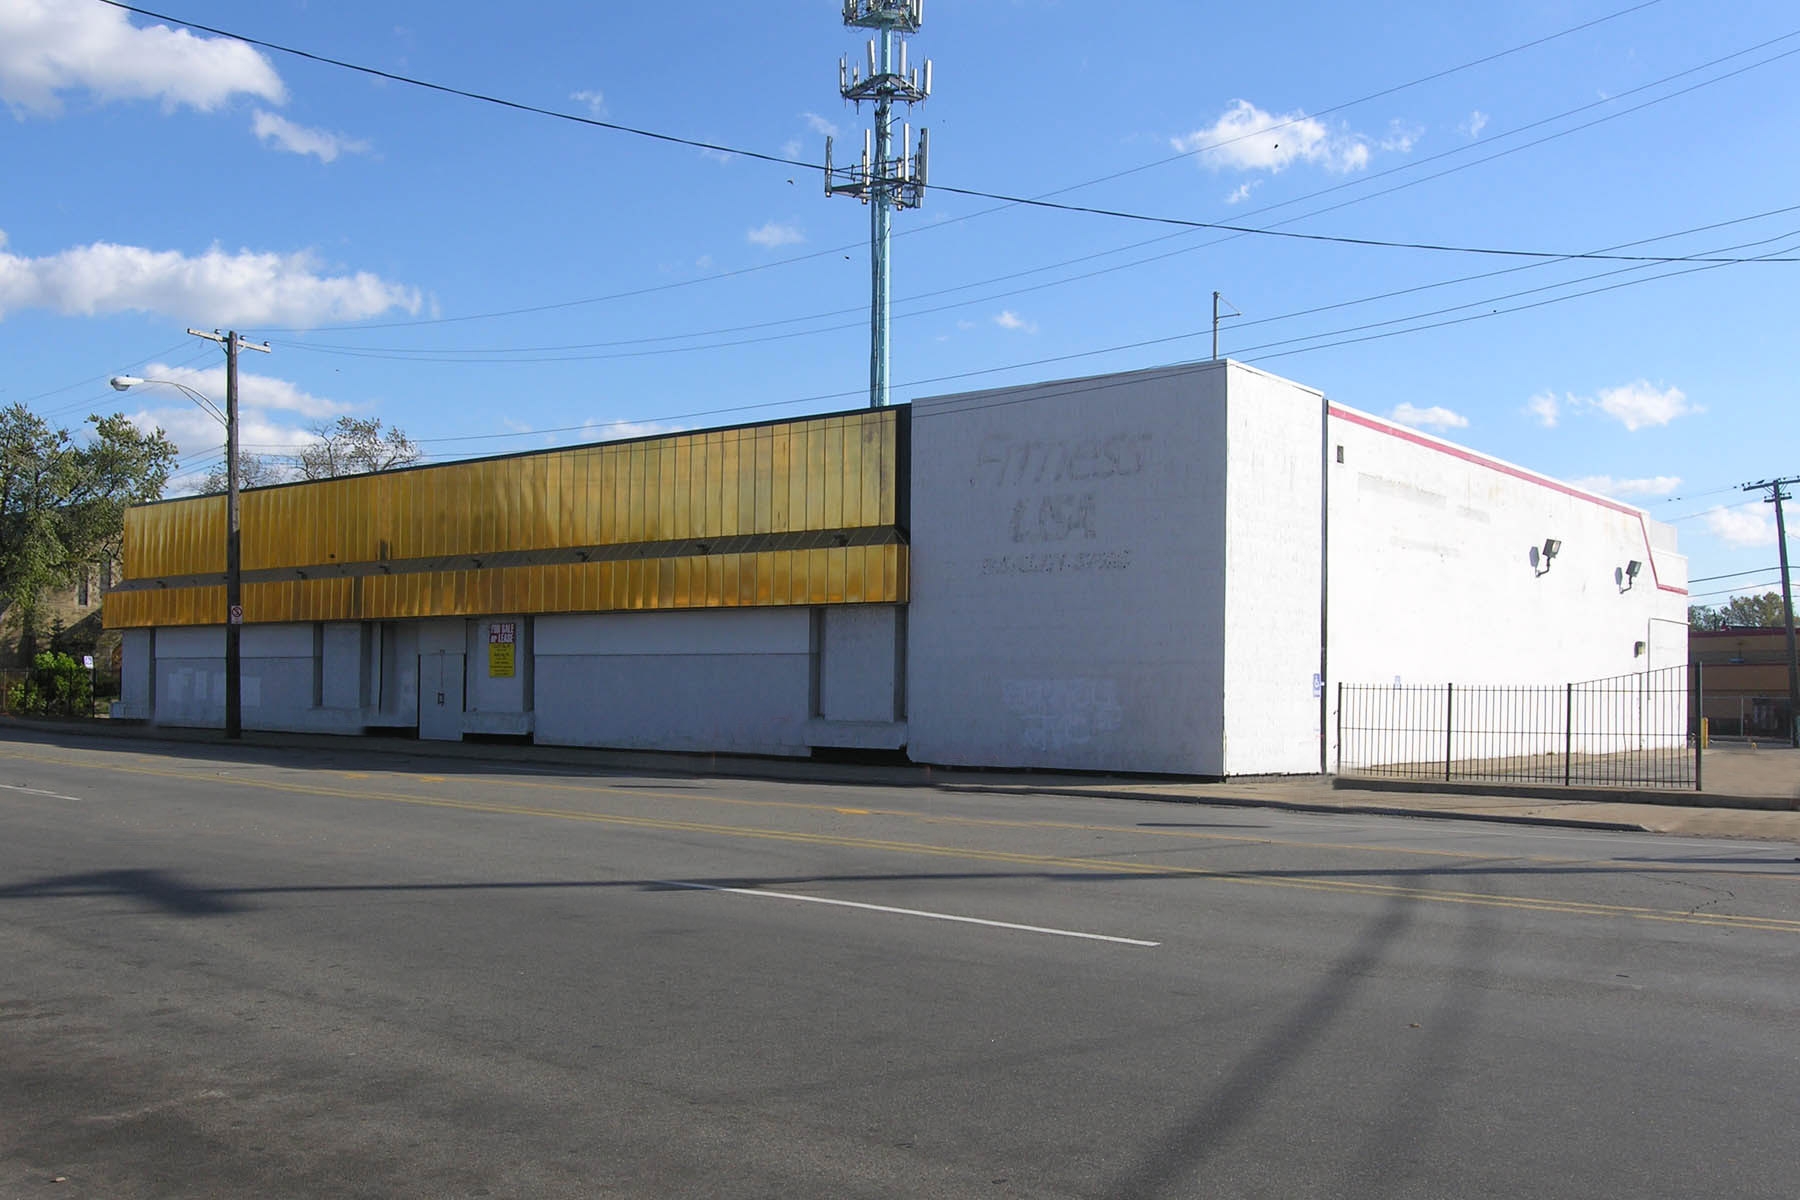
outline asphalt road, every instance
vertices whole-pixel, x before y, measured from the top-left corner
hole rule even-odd
[[[0,742],[0,1197],[638,1196],[1791,1197],[1800,1191],[1800,865],[1793,845],[1115,801],[686,777],[614,776],[345,751],[294,752],[15,736]]]

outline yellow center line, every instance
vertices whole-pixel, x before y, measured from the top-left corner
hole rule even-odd
[[[1546,855],[1511,855],[1367,843],[1347,843],[1162,828],[1151,826],[1073,822],[1042,818],[1020,819],[966,816],[887,808],[856,808],[810,802],[740,798],[691,791],[670,791],[611,784],[584,784],[563,780],[529,780],[481,774],[458,775],[456,782],[605,796],[618,795],[701,804],[874,816],[925,823],[975,827],[1130,834],[1177,840],[1448,859],[1476,862],[1508,861],[1544,865],[1587,865],[1617,861]],[[1779,882],[1800,882],[1800,874],[1779,874],[1677,864],[1633,862],[1629,869],[1641,873],[1738,877]],[[443,775],[413,775],[420,782],[450,782]],[[33,760],[74,765],[72,760],[41,758]],[[144,762],[161,762],[160,756],[135,755]],[[365,773],[339,772],[350,778],[369,778]]]
[[[475,813],[543,818],[624,827],[949,858],[1088,873],[1194,878],[1244,885],[1491,908],[1800,934],[1800,920],[1766,916],[1692,912],[1533,897],[1516,897],[1346,880],[1279,878],[1186,865],[1166,865],[1136,861],[1050,855],[871,838],[483,802],[396,792],[365,791],[239,776],[229,780],[231,786],[362,801],[370,800]],[[199,783],[220,784],[218,776],[146,767],[92,764],[96,769]],[[69,761],[1,751],[1,756],[68,766]]]

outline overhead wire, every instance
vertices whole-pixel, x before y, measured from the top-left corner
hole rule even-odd
[[[1164,158],[1041,193],[1036,198],[1045,199],[1104,183],[1167,164],[1188,159],[1312,119],[1329,115],[1517,54],[1660,4],[1663,0],[1648,0],[1490,54],[1357,97],[1230,137],[1222,138]],[[739,277],[862,248],[865,244],[861,241],[715,274],[598,296],[468,315],[361,324],[350,332],[440,325],[517,316],[625,299]],[[894,233],[897,238],[925,233],[1010,209],[1014,204],[1007,202]],[[1250,211],[1251,216],[1297,202],[1291,200]],[[308,330],[293,327],[266,329],[268,333],[296,333]],[[1121,252],[1164,239],[1154,239],[1101,254]],[[1504,133],[1489,136],[1490,142],[1509,135]],[[1091,255],[1069,261],[1086,261]],[[179,23],[174,17],[158,16]]]
[[[350,62],[161,13],[115,0],[98,0],[113,7],[351,71],[520,111],[694,148],[734,155],[775,164],[819,170],[822,164],[694,139],[571,113],[424,80]],[[1156,215],[1053,201],[941,184],[931,184],[934,191],[1023,205],[1182,227],[1297,239],[1304,241],[1444,253],[1541,258],[1610,257],[1556,251],[1380,239],[1328,234],[1315,234]],[[1662,259],[1616,256],[1628,261],[1671,261]]]
[[[860,306],[799,317],[762,322],[710,331],[655,336],[643,339],[622,339],[604,343],[577,343],[564,346],[505,348],[488,350],[447,348],[438,350],[397,347],[359,347],[311,342],[283,342],[283,346],[315,352],[337,351],[352,357],[392,357],[415,361],[435,361],[434,355],[506,354],[513,357],[486,361],[524,362],[539,361],[515,356],[542,350],[586,349],[629,345],[656,344],[724,333],[753,330],[822,319],[863,311]],[[1338,204],[1292,216],[1267,228],[1274,228],[1399,191],[1519,152],[1627,115],[1687,93],[1800,52],[1798,48],[1729,73],[1603,116],[1578,126],[1555,132],[1521,145],[1508,148],[1465,163],[1384,189],[1348,199]],[[906,319],[959,307],[975,305],[1064,285],[1139,266],[1224,243],[1246,235],[1234,233],[1198,245],[1185,247],[1160,255],[1155,255],[1035,285],[925,309],[898,313],[895,319]],[[1604,101],[1594,102],[1493,135],[1487,142],[1496,142],[1612,101],[1685,76],[1784,40],[1800,37],[1800,29],[1783,36],[1659,79]],[[902,303],[968,289],[1078,263],[1175,238],[1187,236],[1194,230],[1169,235],[1044,266],[903,298]],[[1474,147],[1456,147],[1447,151],[1393,167],[1362,179],[1338,184],[1254,210],[1253,215],[1271,211],[1346,188],[1359,186],[1388,175],[1411,170],[1445,158],[1465,153]],[[1634,247],[1684,235],[1679,233],[1621,243],[1597,251],[1528,263],[1516,267],[1504,268],[1488,274],[1496,274],[1578,258],[1623,257],[1611,254],[1615,250]],[[726,348],[766,341],[840,331],[860,326],[859,322],[835,325],[767,338],[746,339],[698,347],[674,347],[668,353],[686,353],[697,349]],[[1708,261],[1690,256],[1639,256],[1636,260],[1656,262]],[[1700,232],[1723,225],[1756,219],[1752,217],[1697,227],[1683,233]],[[1794,210],[1791,206],[1759,215],[1766,216]],[[1251,324],[1262,323],[1260,319],[1238,324],[1235,328],[1242,329]],[[345,329],[345,333],[358,333],[372,326]],[[1484,275],[1462,276],[1452,282],[1484,277]],[[484,360],[468,358],[442,360],[479,362]],[[1781,260],[1759,259],[1746,261],[1777,261]],[[547,359],[541,361],[566,361],[562,359]],[[617,357],[634,357],[638,355],[621,355]]]

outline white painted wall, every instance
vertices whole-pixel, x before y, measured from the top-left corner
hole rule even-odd
[[[156,723],[180,726],[224,727],[224,626],[160,628],[156,631],[153,692],[155,705],[153,718]]]
[[[1224,632],[1224,774],[1317,774],[1320,760],[1320,709],[1312,682],[1321,665],[1322,483],[1319,463],[1325,413],[1321,393],[1234,362],[1228,372],[1226,526]]]
[[[911,563],[907,672],[909,753],[916,762],[1222,775],[1226,463],[1225,366],[1214,364],[962,394],[915,402],[912,416]]]
[[[539,617],[535,623],[536,741],[552,744],[791,755],[807,755],[812,683],[810,611],[804,607],[659,613],[626,613]]]
[[[821,610],[822,628],[819,675],[819,714],[824,720],[844,722],[892,722],[905,717],[897,708],[899,689],[901,618],[898,608],[888,605],[832,606]]]
[[[1686,560],[1674,551],[1674,532],[1625,506],[1335,403],[1329,425],[1329,693],[1335,718],[1335,684],[1557,684],[1617,676],[1685,662]],[[1562,541],[1559,555],[1540,573],[1541,547],[1547,537]],[[1631,559],[1645,564],[1635,584],[1622,588],[1622,570]],[[1336,763],[1334,729],[1327,731]]]
[[[470,620],[467,625],[466,658],[467,684],[463,730],[470,733],[526,734],[533,729],[533,619],[525,616],[503,615]],[[504,627],[510,625],[513,639],[513,663],[511,675],[497,675],[493,672],[504,667],[495,661],[493,639],[504,634]]]
[[[121,635],[121,697],[112,714],[123,719],[148,720],[152,715],[152,684],[155,630],[149,629],[125,629]]]
[[[367,704],[370,678],[368,644],[369,634],[363,622],[324,624],[320,640],[322,653],[320,699],[323,708],[344,710],[359,709]]]

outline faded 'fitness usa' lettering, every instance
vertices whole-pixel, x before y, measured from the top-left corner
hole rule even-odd
[[[989,435],[980,443],[972,485],[1000,488],[1085,481],[1134,476],[1145,470],[1154,434],[1121,434],[1106,438],[1084,438],[1069,440],[1014,440],[1001,435]]]
[[[1061,542],[1078,537],[1092,539],[1098,536],[1095,526],[1095,497],[1093,493],[1055,494],[1037,498],[1022,498],[1014,504],[1010,524],[1011,540],[1016,544],[1047,542]]]

